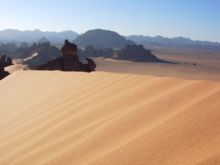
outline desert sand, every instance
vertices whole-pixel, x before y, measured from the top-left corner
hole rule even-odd
[[[97,72],[89,73],[49,71],[17,71],[0,82],[0,165],[38,165],[47,164],[64,165],[68,164],[77,165],[89,164],[94,165],[220,165],[220,82],[207,80],[191,80],[176,78],[146,75],[139,75],[119,73]]]
[[[98,66],[97,71],[103,71],[119,73],[137,74],[157,76],[173,77],[185,79],[198,80],[205,80],[220,81],[220,52],[217,56],[206,54],[202,55],[198,54],[189,55],[173,54],[168,54],[162,53],[160,54],[156,54],[156,56],[163,60],[173,62],[178,64],[153,63],[139,62],[126,61],[120,60],[116,60],[105,58],[96,58],[95,60]]]

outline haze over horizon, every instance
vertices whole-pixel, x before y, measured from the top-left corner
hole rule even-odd
[[[95,29],[106,29],[115,31],[123,35],[141,35],[154,36],[161,35],[165,37],[175,37],[180,36],[192,38],[194,40],[220,41],[220,29],[220,21],[218,17],[220,14],[220,1],[216,0],[196,0],[192,1],[188,0],[183,1],[179,0],[172,1],[156,0],[158,1],[151,0],[147,1],[143,0],[135,1],[117,0],[106,1],[108,0],[96,0],[92,1],[86,0],[76,0],[54,1],[50,0],[46,1],[40,0],[36,1],[14,0],[9,0],[0,2],[0,30],[9,29],[30,30],[39,29],[43,31],[57,31],[72,30],[79,33],[83,33],[88,30]]]

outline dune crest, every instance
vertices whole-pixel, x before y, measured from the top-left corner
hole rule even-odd
[[[8,165],[43,164],[74,164],[115,165],[119,164],[132,165],[187,165],[204,165],[208,164],[215,165],[219,164],[220,140],[220,83],[212,81],[192,80],[187,80],[174,78],[100,72],[85,73],[77,72],[65,73],[57,71],[19,71],[3,79],[0,83],[0,152],[0,164]]]

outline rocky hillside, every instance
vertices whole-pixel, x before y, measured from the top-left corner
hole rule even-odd
[[[93,30],[87,31],[87,32],[83,34],[78,36],[75,40],[74,42],[80,47],[85,47],[91,45],[97,48],[121,48],[128,44],[136,44],[133,42],[128,40],[124,37],[115,32],[107,30],[95,29],[97,30]]]

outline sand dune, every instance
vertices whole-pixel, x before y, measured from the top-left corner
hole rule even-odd
[[[0,83],[0,165],[6,165],[55,164],[59,165],[64,164],[82,165],[86,164],[97,165],[214,165],[220,165],[220,83],[212,81],[192,80],[187,80],[175,78],[149,76],[143,75],[120,74],[103,72],[83,73],[42,72],[37,71],[19,71],[3,79]]]
[[[11,74],[17,72],[17,71],[26,70],[28,69],[28,66],[20,64],[16,64],[9,66],[4,69],[9,72]]]

